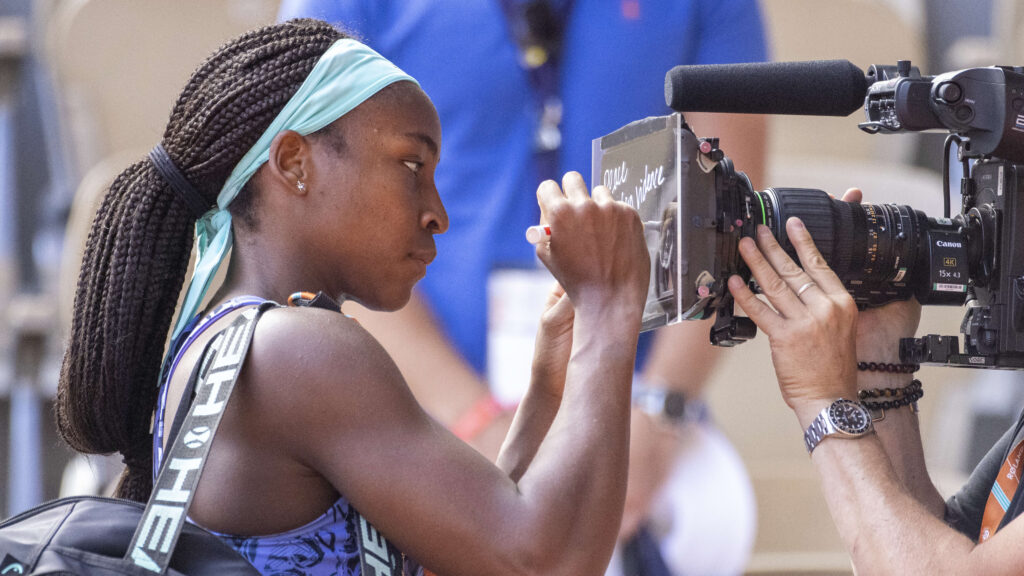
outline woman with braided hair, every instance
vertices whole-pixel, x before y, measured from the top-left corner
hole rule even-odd
[[[449,222],[432,177],[440,157],[441,130],[434,107],[415,81],[370,49],[319,20],[296,20],[247,33],[222,47],[196,70],[173,109],[164,137],[147,159],[131,166],[112,183],[91,229],[77,291],[73,325],[61,375],[57,413],[61,434],[75,449],[89,453],[122,453],[126,464],[118,495],[145,500],[160,465],[171,418],[207,342],[243,311],[266,301],[286,302],[296,291],[315,293],[327,306],[272,307],[260,320],[189,511],[192,521],[219,534],[265,574],[360,574],[356,536],[360,514],[403,552],[437,574],[601,574],[611,554],[623,506],[629,433],[630,379],[650,268],[637,214],[598,186],[590,197],[578,173],[541,184],[537,192],[543,220],[555,232],[536,252],[558,281],[541,322],[530,385],[495,466],[430,418],[417,404],[390,358],[366,331],[330,303],[352,299],[372,309],[399,310],[435,255],[433,235],[444,232]],[[217,265],[230,253],[226,279],[204,315],[199,307]],[[195,233],[199,258],[177,321],[171,326]],[[161,361],[169,330],[171,341],[166,360]]]

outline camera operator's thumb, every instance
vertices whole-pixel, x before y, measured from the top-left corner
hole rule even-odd
[[[857,334],[857,353],[859,361],[890,363],[899,363],[899,345],[900,339],[914,336],[920,320],[922,306],[912,297],[906,300],[894,301],[880,307],[863,309],[858,313]],[[849,188],[842,197],[844,202],[860,203],[863,199],[862,191],[856,188]]]
[[[852,203],[861,203],[863,195],[861,190],[858,188],[848,188],[844,193],[841,199],[842,201]]]
[[[576,172],[569,172],[562,179],[562,189],[551,179],[538,186],[537,196],[544,225],[551,227],[550,241],[537,245],[537,255],[564,288],[577,311],[589,305],[605,306],[615,303],[636,309],[638,321],[646,299],[650,278],[650,260],[644,239],[642,223],[636,211],[626,204],[614,201],[609,190],[601,185],[594,189],[593,199],[588,194],[582,176]]]

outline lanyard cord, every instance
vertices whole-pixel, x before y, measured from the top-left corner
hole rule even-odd
[[[534,139],[537,174],[540,179],[558,179],[558,154],[562,140],[560,125],[562,118],[562,104],[560,94],[560,71],[564,34],[572,7],[572,0],[501,0],[501,5],[512,35],[516,40],[520,65],[527,73],[535,94],[538,120]]]

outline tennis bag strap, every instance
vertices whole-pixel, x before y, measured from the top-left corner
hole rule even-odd
[[[214,437],[246,356],[257,321],[264,311],[278,305],[273,302],[266,302],[257,307],[244,310],[231,325],[213,338],[202,356],[195,392],[196,397],[166,456],[139,525],[135,532],[125,557],[135,565],[158,574],[165,573],[183,527]]]
[[[140,523],[129,546],[126,559],[140,567],[161,575],[167,568],[183,527],[214,437],[248,351],[257,321],[266,310],[280,305],[268,300],[257,307],[244,310],[229,326],[210,341],[188,386],[196,396],[179,429],[175,418],[175,430],[171,431],[172,444],[166,455]],[[362,573],[371,576],[396,576],[403,574],[402,555],[354,508]],[[182,401],[187,401],[192,394],[187,389]]]

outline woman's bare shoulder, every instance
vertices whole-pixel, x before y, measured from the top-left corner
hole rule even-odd
[[[311,392],[316,391],[316,387],[325,384],[332,388],[366,378],[381,379],[401,378],[391,358],[373,336],[351,317],[333,311],[314,308],[271,308],[259,322],[251,345],[250,356],[251,367],[259,373],[276,376],[275,381],[285,378],[304,388],[308,386]]]
[[[242,375],[250,388],[246,394],[250,413],[265,419],[265,424],[280,428],[302,424],[305,433],[337,433],[339,426],[351,431],[366,425],[376,427],[375,423],[365,421],[371,413],[384,420],[407,418],[421,412],[397,367],[377,340],[355,320],[339,313],[315,308],[280,308],[267,311],[258,323]]]

